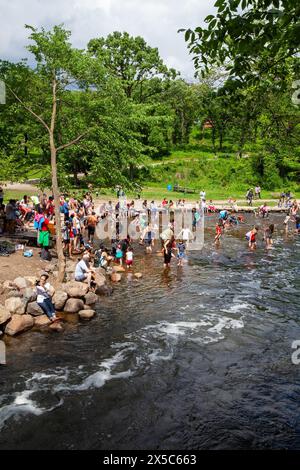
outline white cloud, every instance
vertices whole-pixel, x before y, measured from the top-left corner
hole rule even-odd
[[[161,56],[167,64],[179,70],[187,78],[192,78],[194,72],[192,63],[182,34],[177,33],[178,28],[193,27],[202,24],[205,16],[214,11],[213,5],[215,0],[146,0],[9,0],[0,0],[1,27],[0,32],[0,59],[17,60],[23,57],[28,57],[28,53],[25,48],[27,41],[28,31],[24,29],[24,23],[39,27],[49,28],[56,24],[64,23],[66,27],[72,31],[72,41],[75,47],[85,47],[89,39],[106,35],[114,31],[125,31],[134,36],[139,35],[145,38],[148,44],[159,49]]]

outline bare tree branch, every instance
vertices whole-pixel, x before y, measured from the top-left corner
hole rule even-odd
[[[78,142],[90,132],[88,131],[85,132],[81,134],[77,137],[71,141],[58,147],[56,150],[57,150],[57,152],[64,149],[69,147]]]
[[[10,87],[6,85],[8,89],[20,104],[37,119],[47,130],[49,132],[50,132],[50,128],[49,127],[43,119],[38,115],[20,99],[17,95]]]

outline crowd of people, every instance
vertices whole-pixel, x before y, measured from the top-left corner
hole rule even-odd
[[[200,222],[201,214],[211,214],[218,213],[214,243],[218,246],[222,237],[228,228],[245,223],[244,215],[239,215],[236,200],[231,198],[228,202],[231,210],[218,210],[212,200],[206,201],[206,193],[203,189],[199,195],[199,201],[191,206],[183,198],[175,202],[164,197],[160,204],[155,201],[139,201],[137,208],[134,200],[127,202],[125,194],[122,188],[118,188],[118,200],[115,204],[110,200],[101,204],[96,210],[91,191],[82,194],[81,197],[74,195],[61,194],[59,211],[64,253],[66,257],[72,258],[84,253],[84,257],[76,272],[77,280],[86,275],[85,280],[90,283],[93,276],[87,259],[94,247],[95,232],[100,221],[105,221],[113,227],[109,250],[103,243],[96,251],[96,261],[100,267],[107,269],[112,261],[131,269],[133,265],[134,257],[132,240],[128,233],[122,234],[122,227],[124,218],[130,219],[139,235],[138,243],[144,245],[146,253],[151,253],[153,249],[155,240],[160,238],[165,267],[169,267],[172,257],[176,257],[178,265],[182,265],[191,242],[194,238],[194,234]],[[2,188],[0,188],[0,232],[14,233],[17,227],[21,230],[33,226],[37,231],[38,243],[41,248],[41,259],[50,260],[50,244],[51,234],[55,233],[55,209],[53,196],[44,193],[39,196],[26,196],[18,201],[12,199],[4,206],[3,201],[4,197]],[[173,214],[177,211],[186,214],[191,209],[192,219],[191,229],[187,227],[175,227],[174,220],[170,220],[169,226],[159,235],[159,213]],[[296,231],[300,232],[299,206],[296,200],[290,200],[290,193],[284,193],[284,199],[288,198],[287,214],[283,224],[287,231],[291,222],[296,224]],[[246,237],[251,249],[255,249],[258,230],[257,224],[252,230],[247,232]],[[271,247],[274,227],[271,223],[264,231],[264,238],[267,248]],[[269,214],[269,207],[264,203],[254,212],[257,217],[267,218]],[[260,198],[261,189],[258,185],[255,189],[256,197]],[[246,196],[251,199],[251,189]]]

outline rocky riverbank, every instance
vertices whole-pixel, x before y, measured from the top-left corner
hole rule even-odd
[[[35,287],[38,276],[19,276],[12,280],[6,280],[0,284],[0,293],[2,303],[0,305],[0,332],[10,336],[14,336],[35,327],[40,328],[49,328],[57,330],[63,329],[62,323],[51,323],[40,307],[37,303],[37,295]],[[78,282],[72,280],[76,263],[68,260],[66,270],[67,283],[59,284],[55,281],[57,274],[57,268],[56,263],[52,263],[44,269],[49,273],[51,285],[55,285],[56,289],[53,288],[52,296],[52,300],[59,317],[63,319],[64,313],[78,314],[80,319],[90,319],[95,315],[95,311],[94,307],[102,295],[110,295],[112,292],[112,288],[109,284],[105,275],[100,270],[96,270],[95,280],[96,284],[95,290],[91,291],[86,283]],[[118,274],[113,271],[111,277]]]

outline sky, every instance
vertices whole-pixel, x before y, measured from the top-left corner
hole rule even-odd
[[[67,29],[72,31],[72,43],[75,47],[84,48],[90,39],[97,37],[104,37],[114,31],[126,31],[133,36],[142,36],[151,47],[157,47],[167,66],[177,69],[186,80],[193,80],[194,67],[185,42],[183,33],[177,33],[179,28],[193,28],[202,24],[205,17],[215,11],[214,6],[215,0],[0,0],[0,16],[1,20],[0,37],[0,58],[13,61],[17,61],[25,57],[30,57],[30,53],[25,48],[29,31],[24,28],[25,24],[50,29],[53,25],[63,23]]]

